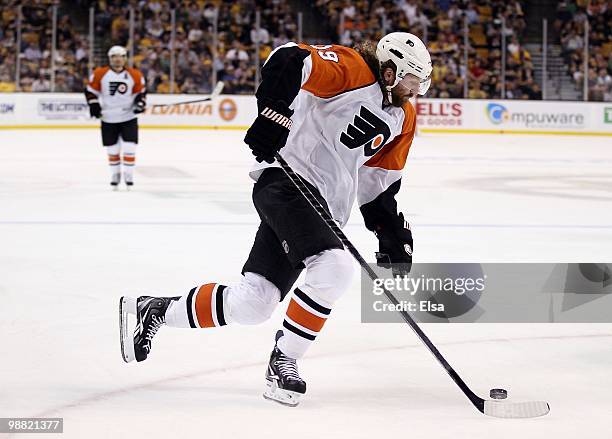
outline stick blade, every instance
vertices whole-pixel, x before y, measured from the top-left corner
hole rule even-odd
[[[549,413],[550,407],[546,401],[513,402],[503,402],[491,400],[484,400],[484,414],[490,416],[500,418],[530,418],[543,416]]]
[[[130,328],[129,319],[129,315],[133,316],[134,324],[136,319],[137,305],[136,299],[125,296],[120,298],[119,307],[120,344],[123,361],[127,363],[131,362],[135,360],[133,328]]]
[[[221,81],[217,82],[217,83],[210,96],[211,96],[211,100],[219,96],[223,90],[224,86],[224,83]]]

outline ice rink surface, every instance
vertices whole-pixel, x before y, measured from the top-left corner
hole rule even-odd
[[[161,329],[148,362],[125,365],[119,352],[117,304],[120,295],[181,295],[199,283],[237,281],[259,221],[250,200],[251,181],[246,174],[252,159],[241,141],[244,132],[143,130],[138,154],[135,191],[110,192],[106,159],[97,130],[0,131],[0,417],[63,417],[66,438],[314,438],[576,438],[609,437],[612,408],[612,324],[430,324],[423,327],[465,380],[482,397],[493,387],[505,387],[513,401],[543,399],[552,405],[548,417],[526,420],[507,420],[484,417],[473,408],[405,324],[360,324],[359,281],[338,303],[320,338],[299,366],[308,384],[308,395],[298,408],[287,408],[262,399],[265,367],[285,306],[281,306],[266,325],[205,330]],[[612,258],[612,146],[610,138],[528,136],[420,136],[413,146],[398,200],[413,226],[416,262],[610,262]],[[365,228],[356,209],[345,231],[368,260],[373,260],[377,240]]]

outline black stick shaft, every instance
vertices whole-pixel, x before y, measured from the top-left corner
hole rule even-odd
[[[210,101],[214,98],[212,96],[206,98],[195,100],[180,102],[168,104],[154,104],[153,107],[174,106],[189,104],[196,103],[206,102]]]
[[[340,240],[344,246],[352,255],[373,281],[379,279],[377,275],[374,271],[367,263],[346,236],[332,217],[330,213],[325,209],[303,181],[299,175],[298,176],[278,152],[275,157],[283,170],[304,197],[336,235]],[[476,395],[468,386],[448,362],[415,321],[408,312],[401,310],[399,312],[403,319],[411,328],[434,356],[461,390],[476,407],[479,411],[484,412],[484,400]],[[395,305],[399,305],[399,301],[393,294],[383,287],[383,291],[388,300]]]
[[[205,98],[202,98],[194,100],[179,102],[168,104],[156,104],[152,107],[157,107],[174,106],[190,104],[194,103],[207,102],[212,100],[218,97],[222,91],[224,87],[223,81],[222,83],[220,80],[212,91],[210,95]]]

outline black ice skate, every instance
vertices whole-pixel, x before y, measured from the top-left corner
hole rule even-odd
[[[130,180],[125,179],[126,189],[129,191],[133,188],[134,184],[134,182]]]
[[[111,180],[110,184],[112,188],[113,191],[117,191],[118,189],[119,184],[121,180],[121,174],[119,173],[114,173],[111,178]]]
[[[284,405],[294,407],[298,405],[301,398],[306,392],[306,383],[299,375],[296,360],[288,357],[279,350],[276,343],[270,357],[266,373],[267,389],[264,394],[264,398],[275,401]],[[276,335],[276,342],[283,336],[283,331],[279,330]]]
[[[157,297],[141,296],[136,299],[124,296],[120,300],[119,310],[120,318],[120,339],[122,355],[125,362],[130,362],[135,360],[139,362],[144,361],[147,357],[151,350],[151,343],[153,338],[157,332],[165,323],[165,313],[170,303],[174,300],[178,300],[180,297]],[[133,333],[130,331],[129,318],[130,314],[135,317]]]

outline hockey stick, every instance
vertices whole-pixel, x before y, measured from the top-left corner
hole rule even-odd
[[[195,100],[179,102],[168,104],[154,104],[152,108],[170,106],[175,106],[195,103],[206,102],[216,99],[221,93],[225,84],[220,80],[216,85],[211,94],[205,98]]]
[[[438,361],[461,390],[481,413],[498,418],[531,418],[546,415],[550,410],[549,404],[543,401],[521,402],[502,402],[498,400],[484,399],[475,394],[448,362],[407,311],[400,310],[399,312],[403,319],[407,323]],[[379,280],[378,276],[367,263],[349,240],[329,213],[321,204],[298,174],[296,174],[280,154],[276,152],[275,157],[285,173],[304,197],[326,223],[373,281]],[[383,286],[383,291],[388,300],[395,305],[399,305],[398,299]]]

